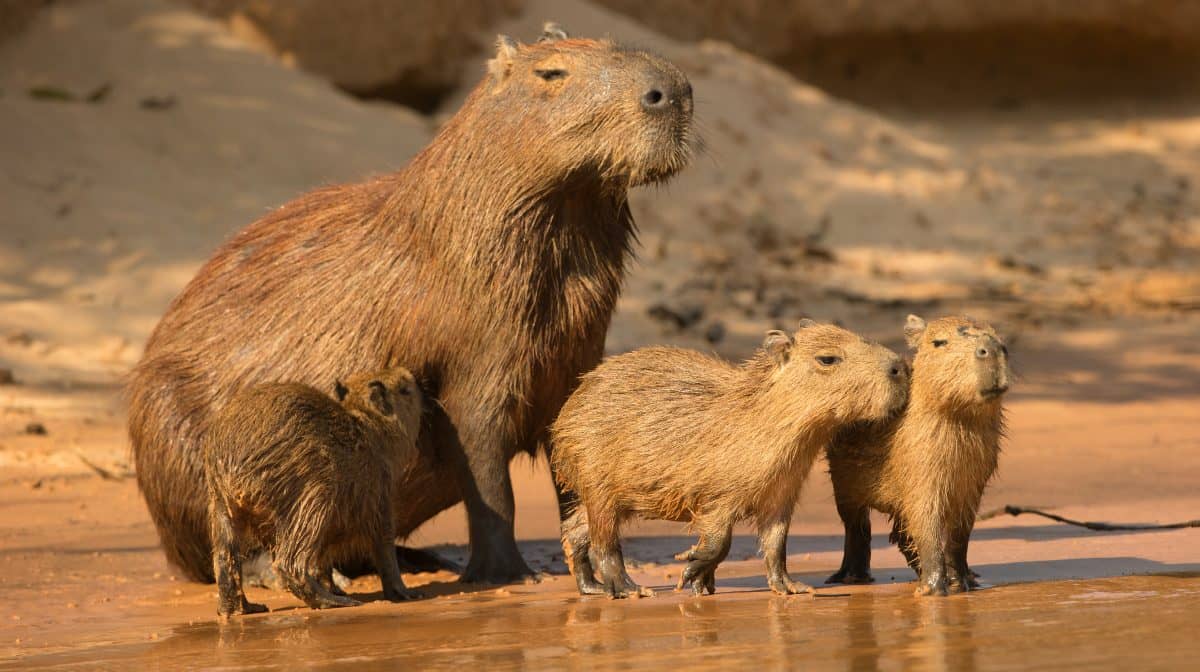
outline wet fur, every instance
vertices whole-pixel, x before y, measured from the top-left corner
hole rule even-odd
[[[965,317],[942,318],[927,325],[911,317],[906,332],[912,346],[916,348],[908,404],[902,414],[888,421],[861,424],[840,433],[827,451],[837,507],[847,530],[843,565],[828,581],[851,583],[870,582],[870,508],[890,515],[894,526],[889,540],[897,543],[919,577],[918,594],[946,594],[950,587],[967,591],[979,585],[966,562],[967,548],[983,491],[996,470],[1005,425],[1000,395],[981,397],[981,390],[1009,386],[1007,351],[991,326]],[[980,345],[991,349],[993,356],[985,361],[973,356]]]
[[[620,557],[619,528],[631,516],[689,522],[700,534],[700,543],[681,558],[691,561],[680,585],[693,582],[696,590],[713,591],[714,569],[728,551],[732,524],[752,519],[761,534],[771,588],[784,594],[808,589],[789,580],[784,565],[786,531],[803,482],[817,454],[840,425],[864,418],[882,417],[902,403],[904,384],[889,372],[893,366],[903,378],[903,363],[894,353],[835,326],[811,324],[789,337],[781,332],[770,332],[761,351],[740,366],[693,351],[674,348],[647,348],[610,358],[584,377],[553,426],[553,463],[559,483],[578,494],[583,505],[563,525],[564,547],[581,592],[605,592],[613,597],[646,592],[629,580]],[[835,353],[844,360],[826,369],[815,362],[814,356]],[[602,586],[594,582],[589,552],[595,553]]]
[[[395,532],[403,538],[438,512],[466,500],[472,553],[463,580],[504,582],[530,573],[515,544],[509,460],[520,452],[534,452],[580,374],[597,364],[636,232],[627,202],[628,187],[666,179],[686,163],[690,149],[691,94],[686,78],[669,62],[604,41],[568,39],[549,29],[545,41],[524,46],[502,37],[488,73],[436,138],[401,171],[362,183],[329,187],[306,194],[253,223],[222,245],[165,312],[129,382],[129,429],[139,484],[169,560],[194,580],[211,581],[210,543],[199,447],[215,418],[238,388],[282,379],[321,386],[347,372],[397,365],[411,369],[431,401],[416,457],[396,469],[397,486],[409,495],[395,503]],[[648,86],[666,86],[673,105],[652,116],[639,107],[638,97]]]
[[[369,556],[375,560],[386,598],[411,598],[400,577],[394,547],[395,536],[392,516],[396,465],[413,457],[422,409],[421,396],[410,373],[404,368],[354,376],[336,386],[341,403],[310,386],[292,383],[263,384],[239,392],[214,420],[203,445],[205,479],[210,493],[209,509],[214,540],[213,565],[219,592],[219,612],[222,616],[266,610],[247,601],[242,590],[241,570],[245,550],[263,548],[271,553],[275,572],[290,591],[314,608],[358,604],[345,596],[331,593],[330,575],[336,558]]]

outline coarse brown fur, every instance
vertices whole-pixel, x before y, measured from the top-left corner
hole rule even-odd
[[[952,585],[963,592],[979,586],[967,563],[967,547],[984,488],[996,470],[1004,426],[1002,398],[1010,383],[1007,348],[991,326],[967,317],[945,317],[926,324],[920,317],[910,315],[904,331],[910,345],[915,351],[908,404],[902,414],[886,421],[860,424],[840,433],[827,450],[837,507],[846,529],[845,552],[841,568],[828,582],[870,583],[870,508],[888,514],[894,523],[890,541],[896,542],[919,577],[917,594],[946,594]]]
[[[577,493],[584,507],[562,525],[564,548],[581,593],[605,593],[612,597],[648,593],[628,579],[621,554],[618,528],[631,516],[689,522],[699,531],[699,543],[680,558],[689,561],[678,587],[691,583],[697,593],[714,591],[715,569],[729,551],[733,524],[752,519],[758,527],[772,590],[783,594],[807,591],[808,587],[788,579],[785,564],[786,535],[794,507],[814,458],[842,424],[885,416],[903,404],[907,371],[899,356],[842,328],[805,321],[793,338],[780,331],[768,332],[762,350],[740,367],[694,351],[664,347],[647,348],[611,358],[583,378],[552,427],[553,461],[559,483]],[[595,556],[600,582],[594,578],[589,550]]]
[[[266,611],[264,606],[247,602],[242,587],[242,550],[262,548],[271,553],[275,572],[289,590],[312,608],[355,606],[358,602],[333,589],[331,574],[335,558],[368,556],[375,560],[385,598],[395,600],[413,597],[402,581],[394,548],[393,493],[397,464],[413,459],[422,410],[421,394],[411,373],[402,367],[382,371],[357,374],[335,384],[339,402],[310,386],[293,383],[267,383],[239,391],[214,419],[203,443],[205,479],[210,492],[209,509],[214,542],[213,565],[219,592],[219,615]]]
[[[432,402],[420,443],[420,458],[400,468],[398,485],[409,495],[396,503],[395,529],[402,538],[441,510],[465,499],[472,552],[463,580],[503,583],[531,573],[515,546],[509,459],[522,452],[535,452],[580,374],[597,364],[636,233],[626,197],[629,187],[664,180],[685,166],[691,148],[691,87],[677,67],[657,57],[600,40],[570,39],[552,25],[537,44],[521,45],[503,37],[486,76],[436,138],[401,171],[366,182],[320,189],[292,201],[241,231],[220,248],[167,310],[130,380],[129,428],[140,487],[169,559],[195,580],[211,580],[210,546],[199,455],[200,442],[235,389],[285,379],[319,386],[347,372],[399,365],[411,369]]]

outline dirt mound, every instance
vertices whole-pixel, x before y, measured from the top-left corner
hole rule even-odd
[[[325,77],[344,89],[362,97],[387,99],[423,111],[431,111],[446,93],[460,83],[464,61],[478,52],[491,37],[484,28],[521,7],[521,0],[456,0],[449,2],[396,2],[389,0],[188,0],[195,7],[228,21],[235,35],[266,46],[285,61]]]

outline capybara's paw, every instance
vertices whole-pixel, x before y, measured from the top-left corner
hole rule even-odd
[[[405,601],[423,599],[424,595],[422,592],[404,587],[385,587],[383,593],[384,599],[393,602]]]
[[[362,602],[352,598],[341,596],[336,596],[331,594],[330,596],[324,596],[316,598],[310,606],[316,609],[325,609],[361,606]]]
[[[923,579],[919,581],[914,593],[917,596],[945,596],[949,594],[947,582],[944,577],[934,577],[936,578]]]
[[[870,573],[856,573],[843,569],[833,574],[825,580],[825,584],[841,584],[854,585],[869,584],[875,581],[873,577]]]
[[[265,605],[242,600],[240,604],[236,603],[232,605],[219,605],[218,615],[221,622],[227,622],[231,616],[261,613],[265,613],[269,611]]]
[[[577,587],[581,595],[607,595],[608,592],[604,585],[592,578],[583,578],[577,577]]]
[[[715,595],[715,567],[709,567],[694,561],[685,568],[675,589],[677,593],[690,585],[693,595],[700,596],[706,593]]]
[[[794,581],[789,578],[782,578],[778,579],[769,579],[769,586],[773,593],[784,595],[791,595],[809,593],[813,592],[812,587],[801,582]]]

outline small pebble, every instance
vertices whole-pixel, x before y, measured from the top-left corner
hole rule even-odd
[[[41,422],[31,422],[26,425],[24,430],[26,434],[33,435],[44,436],[48,434],[46,427]]]

